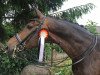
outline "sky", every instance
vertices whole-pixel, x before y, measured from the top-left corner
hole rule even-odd
[[[69,1],[65,1],[62,6],[60,10],[62,11],[63,10],[67,10],[65,9],[71,8],[76,6],[83,5],[89,3],[93,3],[95,6],[95,8],[89,13],[82,16],[82,18],[79,18],[77,21],[79,24],[86,25],[86,22],[87,24],[88,20],[92,20],[92,21],[97,23],[97,26],[100,26],[100,0],[67,0]]]

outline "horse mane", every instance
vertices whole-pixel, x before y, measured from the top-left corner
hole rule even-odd
[[[59,20],[71,23],[83,28],[86,30],[88,29],[83,25],[78,24],[78,23],[71,20],[61,18],[53,16],[49,16],[51,15],[47,16],[56,20]]]

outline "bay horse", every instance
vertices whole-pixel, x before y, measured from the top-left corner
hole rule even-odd
[[[100,36],[95,36],[84,28],[78,25],[79,24],[72,23],[68,21],[58,19],[50,17],[45,17],[39,10],[35,8],[38,18],[38,20],[34,20],[27,24],[23,30],[14,36],[9,40],[7,44],[9,49],[9,51],[13,51],[11,50],[15,47],[14,46],[24,43],[25,47],[28,48],[33,48],[38,46],[38,42],[39,38],[38,34],[39,30],[44,29],[48,30],[49,36],[46,40],[48,42],[50,41],[59,45],[68,55],[72,60],[72,70],[74,75],[100,75]],[[27,40],[26,38],[27,36]]]

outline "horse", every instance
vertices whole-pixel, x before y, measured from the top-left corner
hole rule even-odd
[[[88,31],[84,28],[75,23],[71,23],[71,22],[59,19],[58,19],[51,17],[45,17],[36,7],[35,10],[37,14],[37,20],[35,19],[28,23],[22,31],[18,33],[9,40],[7,44],[10,52],[11,51],[12,51],[14,47],[20,44],[24,44],[26,48],[33,48],[38,46],[39,35],[38,34],[41,29],[44,29],[48,31],[48,39],[47,37],[46,42],[50,42],[58,44],[63,50],[63,51],[67,53],[67,54],[72,60],[72,67],[73,75],[100,75],[100,36],[96,35],[94,35]]]

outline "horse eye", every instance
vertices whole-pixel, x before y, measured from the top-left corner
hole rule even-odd
[[[30,25],[27,25],[27,26],[28,29],[32,29],[34,27]]]

